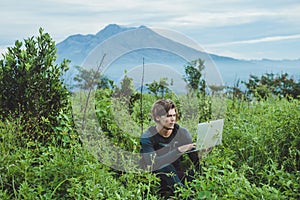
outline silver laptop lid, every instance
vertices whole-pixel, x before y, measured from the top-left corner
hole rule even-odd
[[[217,119],[219,120],[214,120],[206,122],[200,123],[198,125],[197,142],[197,149],[200,150],[209,148],[218,145],[222,144],[222,134],[224,122],[224,119]]]

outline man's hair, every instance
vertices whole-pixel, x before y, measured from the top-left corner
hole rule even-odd
[[[170,100],[157,100],[153,105],[151,111],[151,116],[154,121],[157,122],[157,119],[155,118],[160,117],[166,115],[171,109],[175,109],[176,115],[176,119],[178,119],[178,114],[176,106],[174,102]]]

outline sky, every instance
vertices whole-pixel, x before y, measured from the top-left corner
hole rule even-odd
[[[9,46],[13,46],[16,40],[21,40],[38,35],[38,30],[41,26],[53,39],[57,43],[61,42],[69,36],[77,34],[95,34],[109,24],[116,24],[124,26],[137,27],[143,25],[150,27],[168,29],[179,32],[195,41],[207,52],[219,55],[248,60],[253,59],[300,59],[300,0],[214,0],[210,1],[198,0],[116,0],[18,0],[0,0],[0,54],[4,53]]]

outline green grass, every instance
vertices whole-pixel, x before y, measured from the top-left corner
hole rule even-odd
[[[215,148],[206,158],[202,159],[202,172],[197,173],[194,181],[189,184],[187,189],[178,189],[176,193],[176,199],[182,199],[191,194],[197,199],[300,199],[300,182],[299,178],[300,165],[299,160],[300,152],[300,101],[292,100],[269,98],[265,100],[253,102],[227,100],[227,113],[225,117],[225,122],[223,136],[223,145]],[[0,199],[134,199],[161,199],[157,196],[158,182],[156,177],[148,173],[124,173],[118,172],[101,163],[95,156],[75,139],[69,138],[68,145],[56,144],[44,145],[26,138],[20,123],[16,119],[0,122]],[[185,120],[180,122],[189,129],[193,129],[194,121]],[[61,129],[57,128],[55,132],[46,134],[55,137]]]

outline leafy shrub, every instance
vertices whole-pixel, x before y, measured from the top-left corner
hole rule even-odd
[[[184,199],[192,194],[196,199],[299,199],[299,115],[299,101],[295,100],[275,99],[270,98],[263,101],[249,103],[240,101],[234,102],[228,101],[228,111],[225,121],[223,136],[223,145],[217,147],[206,157],[202,159],[202,171],[196,173],[194,181],[188,184],[188,188],[177,188],[176,199]],[[46,146],[23,137],[22,124],[16,119],[12,121],[7,120],[0,123],[0,199],[161,199],[156,195],[158,187],[158,180],[153,174],[140,172],[132,173],[123,173],[117,172],[104,165],[86,148],[78,144],[76,139],[69,138],[65,140],[69,142],[69,147],[65,148],[63,144]],[[65,131],[71,131],[68,120],[60,116],[61,126],[55,130],[61,134]],[[111,105],[111,99],[104,99],[102,106],[107,105],[106,109],[100,111],[108,111]],[[185,125],[193,127],[187,123],[197,123],[197,120],[186,120]]]
[[[24,40],[24,44],[17,40],[14,47],[9,47],[7,53],[3,55],[3,60],[0,60],[0,88],[1,92],[0,99],[0,117],[2,120],[10,116],[21,119],[24,130],[30,133],[26,136],[36,140],[45,141],[49,135],[45,132],[43,136],[39,135],[39,128],[50,132],[53,126],[59,126],[60,121],[57,118],[61,112],[69,113],[69,94],[62,82],[61,77],[64,72],[68,69],[68,61],[64,60],[60,65],[56,65],[56,52],[55,43],[47,33],[43,33],[43,29],[39,29],[39,37],[32,37]]]
[[[0,122],[0,199],[89,199],[157,199],[156,194],[157,178],[150,174],[145,174],[140,172],[134,173],[118,174],[106,166],[99,162],[97,158],[83,146],[75,143],[69,149],[62,146],[44,146],[40,143],[36,143],[28,139],[22,138],[16,139],[16,134],[22,135],[22,126],[16,122],[5,121],[5,123]]]
[[[188,190],[182,189],[183,191],[178,190],[178,196],[182,198],[179,199],[184,199],[186,195],[193,195],[197,199],[285,199],[286,196],[282,195],[279,190],[273,187],[266,184],[264,185],[257,185],[249,181],[245,175],[243,170],[235,168],[233,164],[232,155],[234,152],[229,149],[223,147],[214,150],[202,163],[202,172],[197,174],[196,173],[196,178],[193,182],[189,184]]]
[[[202,159],[202,171],[196,174],[195,179],[187,188],[177,188],[176,198],[183,199],[192,194],[196,199],[299,199],[299,192],[300,187],[299,180],[299,162],[300,116],[300,105],[298,100],[273,98],[268,99],[250,103],[246,101],[227,101],[228,111],[225,120],[223,136],[223,145],[217,147],[206,157]]]
[[[44,34],[40,28],[40,37],[25,39],[25,47],[17,40],[14,48],[9,48],[8,52],[0,62],[1,107],[0,136],[0,199],[7,199],[154,199],[161,199],[157,196],[158,180],[152,173],[145,173],[133,168],[126,173],[118,172],[107,166],[88,148],[80,143],[74,125],[69,105],[69,95],[61,81],[61,73],[67,69],[67,60],[59,66],[54,63],[56,57],[54,44],[48,34]],[[263,92],[259,101],[228,100],[223,137],[223,145],[217,147],[206,157],[202,159],[202,171],[196,173],[194,182],[187,183],[188,188],[178,188],[175,195],[177,199],[184,199],[191,195],[198,199],[299,199],[300,143],[300,102],[292,98],[271,98],[263,93],[268,89],[265,85],[255,92]],[[150,108],[157,97],[143,93],[143,107],[141,107],[139,94],[134,93],[132,99],[113,98],[113,84],[111,83],[89,95],[95,95],[94,101],[83,113],[81,106],[90,103],[82,93],[74,94],[76,111],[73,116],[80,116],[84,119],[77,125],[96,129],[99,122],[102,131],[112,143],[131,152],[139,152],[139,136],[141,132],[140,125],[149,127],[152,123],[149,116]],[[214,107],[210,104],[216,101],[208,96],[197,95],[192,99],[187,96],[175,97],[171,92],[166,96],[176,102],[182,117],[179,122],[193,133],[198,122],[212,117]],[[100,143],[93,143],[94,147],[100,149],[97,153],[107,156],[121,156],[115,151],[106,152]],[[99,135],[92,135],[93,131],[85,137],[96,137],[101,143],[107,138]],[[95,109],[94,104],[96,108],[97,120],[86,120],[93,116]],[[284,90],[290,92],[290,86],[285,84]],[[126,157],[121,157],[128,163],[134,162]]]
[[[244,82],[245,86],[247,87],[247,91],[246,92],[248,96],[260,97],[261,98],[266,98],[270,95],[280,96],[285,97],[290,96],[294,98],[297,98],[300,94],[300,82],[295,80],[286,73],[280,74],[281,75],[276,75],[272,73],[267,73],[263,75],[260,78],[254,75],[250,75],[248,82]]]
[[[297,191],[300,187],[298,179],[300,162],[299,159],[300,131],[299,120],[300,113],[299,106],[299,101],[295,100],[280,99],[274,98],[268,98],[267,100],[249,103],[245,102],[239,102],[240,105],[235,107],[229,107],[224,136],[224,146],[234,151],[236,155],[232,157],[233,165],[236,169],[243,169],[245,178],[249,180],[251,184],[255,184],[257,186],[272,187],[283,195],[287,195],[291,199],[297,199]]]
[[[119,126],[118,121],[115,115],[121,115],[119,123],[120,123],[124,120],[128,122],[129,118],[124,118],[124,110],[119,107],[114,107],[114,105],[117,105],[118,101],[113,101],[112,95],[112,91],[108,89],[104,90],[97,90],[95,97],[95,102],[97,118],[101,128],[102,133],[108,136],[113,144],[117,145],[125,150],[132,151],[136,148],[137,143],[136,138],[132,137],[132,133],[136,132],[128,133],[125,131],[126,127]],[[126,123],[122,125],[132,126],[130,123]],[[125,108],[127,106],[125,102]]]

